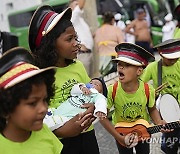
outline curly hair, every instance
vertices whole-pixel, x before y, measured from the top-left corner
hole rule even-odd
[[[56,65],[58,61],[58,54],[55,45],[57,38],[63,33],[64,33],[67,28],[73,26],[71,21],[66,19],[61,19],[56,25],[48,34],[43,37],[40,47],[38,48],[34,51],[33,52],[35,59],[36,65],[41,68],[52,66],[56,66]],[[68,59],[66,59],[66,63],[69,64],[73,63],[75,61]]]
[[[47,101],[49,105],[49,101],[54,95],[54,88],[55,90],[54,82],[55,78],[54,77],[55,71],[53,70],[49,70],[34,76],[21,82],[10,88],[6,89],[0,89],[0,132],[2,132],[6,126],[6,121],[5,117],[9,114],[13,112],[20,102],[21,99],[28,99],[28,96],[31,94],[32,90],[32,86],[35,85],[45,84],[47,89]]]

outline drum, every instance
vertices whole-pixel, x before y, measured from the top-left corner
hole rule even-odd
[[[180,120],[180,107],[177,100],[176,101],[175,97],[170,94],[165,94],[161,95],[158,99],[159,99],[157,105],[159,109],[161,115],[163,119],[167,122],[171,122]]]

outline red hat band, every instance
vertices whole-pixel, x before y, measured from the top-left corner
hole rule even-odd
[[[142,62],[146,67],[148,65],[148,61],[136,54],[131,52],[125,51],[121,52],[123,51],[117,52],[118,55],[125,55],[131,57],[135,59],[138,59],[136,60]]]
[[[166,54],[170,53],[168,54],[180,51],[180,46],[177,46],[179,47],[175,47],[166,49],[158,49],[159,53],[165,53],[163,54],[168,53]]]
[[[6,73],[0,78],[0,88],[4,87],[9,83],[18,77],[19,77],[24,74],[25,74],[34,70],[38,70],[39,68],[31,64],[23,62],[20,62],[13,67]]]
[[[45,33],[48,27],[52,21],[58,14],[58,13],[51,11],[52,12],[48,12],[44,18],[38,32],[35,43],[37,48],[38,47],[39,47],[43,36]]]

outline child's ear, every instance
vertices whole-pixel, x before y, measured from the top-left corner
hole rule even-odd
[[[138,67],[137,71],[137,75],[140,76],[143,72],[144,68],[143,70],[143,67]]]

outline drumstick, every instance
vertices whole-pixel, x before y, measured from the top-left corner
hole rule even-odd
[[[156,88],[155,92],[158,93],[159,92],[168,86],[168,82],[166,82],[164,83],[158,87]]]

